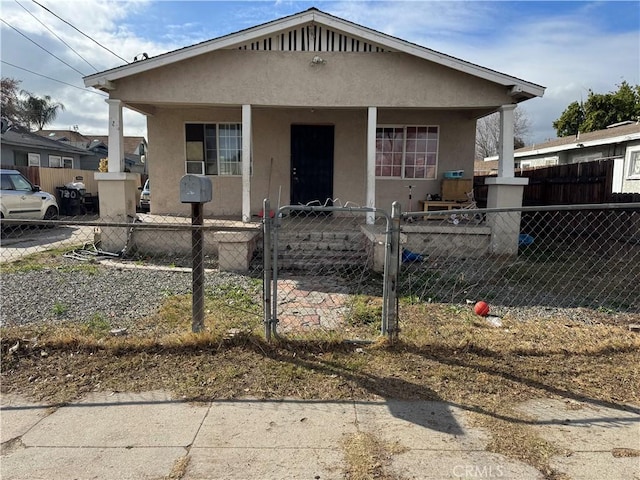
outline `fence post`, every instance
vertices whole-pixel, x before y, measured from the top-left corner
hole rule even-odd
[[[202,225],[203,225],[203,203],[192,203],[192,226],[197,226],[198,228],[192,230],[192,327],[194,333],[201,332],[204,328],[204,280],[203,235]]]
[[[383,311],[382,334],[388,336],[391,343],[397,339],[399,330],[398,325],[397,281],[399,268],[401,207],[399,202],[392,203],[392,211],[391,222],[388,226],[386,239],[387,245],[385,260],[385,267],[383,293]]]
[[[271,280],[272,276],[271,267],[271,231],[270,204],[269,199],[263,199],[263,271],[263,311],[265,334],[266,341],[270,343],[272,326],[271,317]]]

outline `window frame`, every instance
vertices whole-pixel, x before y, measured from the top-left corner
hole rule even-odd
[[[243,169],[242,126],[241,122],[197,122],[186,121],[183,129],[185,149],[185,173],[205,175],[219,177],[241,177]],[[194,143],[201,143],[201,148],[202,160],[194,159],[189,159],[189,154],[198,153],[194,151],[190,152],[189,141],[187,137],[187,126],[195,126],[202,126],[202,141],[190,141]],[[235,151],[239,157],[239,161],[229,161],[224,159],[224,153],[222,156],[220,151],[231,151],[220,146],[227,143],[229,138],[234,140],[230,143],[235,143],[236,148]],[[214,138],[211,135],[207,136],[207,127],[215,127],[215,152],[216,154],[215,163],[208,158],[209,151],[213,150],[207,146],[207,138]],[[229,130],[234,130],[238,134],[233,137],[223,137],[227,140],[222,143],[220,135],[221,127],[233,127]],[[207,173],[207,166],[214,165],[215,173]],[[199,174],[194,167],[197,165],[200,165]],[[239,173],[223,173],[228,171],[235,171]]]
[[[375,179],[388,180],[414,180],[418,181],[433,180],[437,180],[439,159],[440,135],[440,125],[428,124],[419,125],[417,124],[376,124],[376,171],[378,170],[377,157],[379,153],[377,145],[378,137],[378,129],[402,129],[403,136],[402,141],[402,159],[400,167],[401,176],[393,175],[378,175],[376,172]],[[429,151],[429,138],[426,139],[426,149],[424,152],[425,162],[424,167],[425,171],[425,175],[430,171],[429,167],[433,167],[433,176],[413,177],[406,176],[406,170],[408,166],[406,162],[407,158],[407,131],[411,128],[426,128],[428,133],[428,129],[432,128],[436,128],[436,145],[435,152]],[[427,156],[432,154],[435,155],[435,163],[432,165],[427,162]],[[411,153],[421,153],[419,152],[408,152]],[[415,163],[412,167],[416,168]],[[391,167],[393,170],[393,163]]]
[[[58,155],[51,155],[51,154],[48,156],[49,168],[62,168],[63,165],[62,160],[62,156]],[[54,161],[57,162],[57,166],[53,164]]]
[[[628,164],[628,168],[627,172],[626,179],[631,180],[640,180],[640,148],[627,148]]]
[[[32,166],[39,167],[41,166],[41,157],[39,153],[33,153],[31,152],[27,154],[27,162],[28,166]]]

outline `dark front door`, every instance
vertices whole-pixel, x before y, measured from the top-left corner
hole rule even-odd
[[[329,200],[333,198],[333,163],[334,141],[334,126],[318,125],[291,125],[291,205],[306,204],[317,200],[322,204],[332,205]]]

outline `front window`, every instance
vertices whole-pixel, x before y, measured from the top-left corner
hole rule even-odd
[[[54,168],[61,168],[62,166],[62,157],[60,156],[49,155],[49,167]]]
[[[39,167],[40,165],[40,154],[34,153],[28,153],[28,166],[35,166]]]
[[[631,152],[629,156],[629,162],[628,179],[640,179],[640,150],[636,150]]]
[[[242,124],[198,124],[185,124],[186,152],[186,172],[195,174],[218,175],[230,176],[231,175],[242,175]]]
[[[383,126],[376,129],[376,176],[385,178],[436,179],[436,174],[439,137],[439,126]]]

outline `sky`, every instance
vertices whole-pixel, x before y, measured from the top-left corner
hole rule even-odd
[[[545,96],[524,102],[520,107],[530,122],[527,144],[541,143],[556,136],[552,124],[572,101],[586,100],[590,89],[597,93],[614,92],[623,80],[633,85],[640,84],[640,1],[551,2],[469,1],[246,1],[50,0],[0,0],[2,76],[21,80],[20,88],[38,96],[48,96],[66,107],[48,129],[70,129],[75,126],[84,134],[107,134],[108,110],[104,94],[93,89],[85,89],[82,77],[130,62],[143,52],[153,56],[241,30],[314,7],[333,15],[455,57],[546,87]],[[146,135],[145,116],[124,109],[124,135]]]

